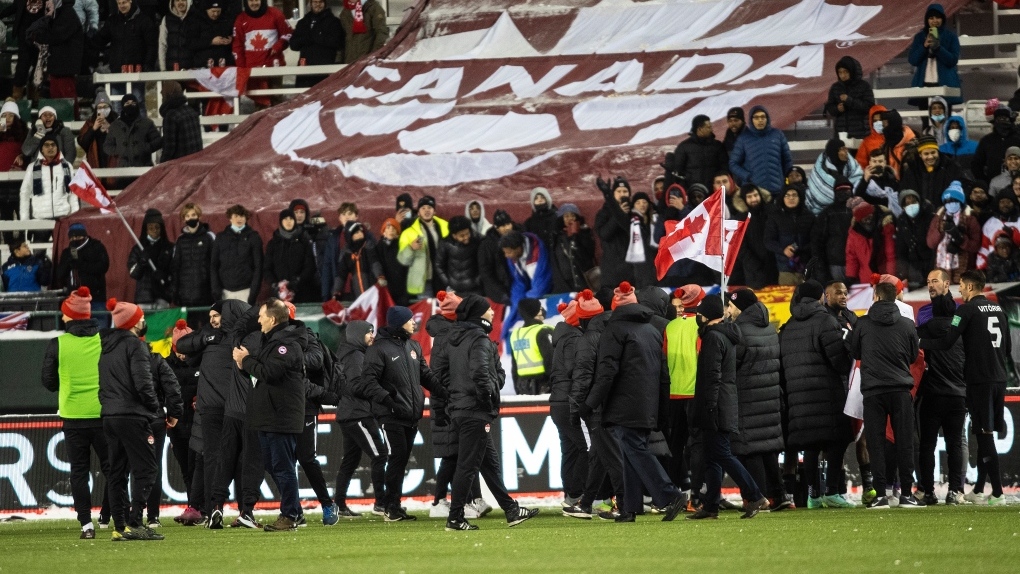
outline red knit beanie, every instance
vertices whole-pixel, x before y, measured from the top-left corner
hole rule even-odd
[[[697,307],[705,296],[705,292],[701,286],[696,284],[687,284],[675,290],[673,294],[673,298],[679,298],[684,309],[692,309]]]
[[[175,323],[171,338],[172,344],[172,350],[176,353],[176,344],[180,338],[194,331],[187,325],[186,320],[180,319]]]
[[[440,302],[439,307],[441,315],[448,320],[455,321],[457,320],[457,307],[463,299],[453,292],[439,291],[436,296],[437,300]]]
[[[118,302],[115,298],[111,298],[107,301],[106,308],[111,312],[113,325],[116,329],[130,330],[143,318],[144,314],[142,310],[139,306],[132,303],[124,302]]]
[[[614,290],[614,294],[611,305],[611,309],[615,310],[617,307],[630,304],[636,304],[637,300],[635,292],[632,285],[628,281],[624,281]]]
[[[296,308],[293,303],[289,301],[284,302],[288,310],[288,315],[290,320],[295,320],[296,314]]]
[[[904,286],[902,281],[898,278],[889,274],[881,274],[873,273],[871,277],[870,283],[873,287],[880,283],[889,283],[895,285],[897,294],[898,295],[903,292]]]
[[[83,286],[70,293],[68,297],[61,303],[61,312],[66,316],[73,320],[83,320],[91,318],[91,304],[92,298],[88,287]]]
[[[557,309],[560,314],[566,323],[577,328],[579,326],[578,307],[578,301],[573,300],[568,303],[562,303],[558,304]]]
[[[576,300],[578,304],[577,315],[579,320],[590,319],[604,312],[604,308],[595,297],[593,293],[590,289],[586,289],[580,292]]]

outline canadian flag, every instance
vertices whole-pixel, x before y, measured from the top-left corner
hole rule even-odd
[[[723,252],[720,225],[723,221],[721,198],[724,194],[716,191],[695,208],[682,221],[665,221],[666,235],[660,240],[655,262],[658,279],[663,279],[672,264],[683,259],[695,260],[717,271],[723,272]],[[726,248],[725,275],[731,274],[750,216],[743,221],[725,220]]]
[[[102,184],[92,171],[87,162],[83,160],[79,168],[70,182],[70,190],[81,200],[93,206],[99,208],[103,214],[112,213],[112,209],[115,208],[114,202]]]
[[[328,302],[323,304],[324,312],[331,321],[338,324],[349,323],[350,321],[361,320],[366,321],[373,325],[376,331],[382,326],[386,326],[386,314],[388,309],[395,304],[387,288],[374,285],[362,293],[348,308],[335,309],[340,305],[332,305]]]
[[[229,98],[233,98],[245,93],[251,70],[250,68],[228,67],[215,67],[192,70],[194,77],[202,87],[209,91]]]

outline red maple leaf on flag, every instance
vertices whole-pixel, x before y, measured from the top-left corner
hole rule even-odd
[[[705,227],[707,223],[707,218],[703,216],[700,216],[688,222],[685,220],[678,222],[677,228],[675,228],[677,235],[675,239],[675,243],[678,243],[685,239],[693,236],[701,232]]]
[[[257,51],[266,51],[268,43],[268,39],[260,33],[256,33],[256,34],[251,40],[251,44],[253,48]]]

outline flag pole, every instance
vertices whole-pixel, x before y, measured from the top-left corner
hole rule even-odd
[[[728,278],[726,266],[727,260],[727,246],[725,226],[725,208],[726,186],[722,185],[720,188],[720,196],[719,200],[720,206],[720,220],[721,246],[722,255],[721,266],[721,277],[720,294],[725,308],[727,301]]]
[[[112,206],[129,233],[129,235],[134,241],[136,245],[144,255],[145,249],[138,236],[135,236],[132,228],[116,204],[112,202]],[[147,259],[152,270],[157,271],[155,264],[151,259]]]

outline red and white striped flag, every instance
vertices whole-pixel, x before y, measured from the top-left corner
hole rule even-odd
[[[655,262],[658,279],[662,279],[673,264],[683,259],[692,259],[722,273],[725,267],[725,274],[731,274],[750,216],[743,221],[727,220],[723,223],[721,200],[723,193],[717,191],[696,207],[682,221],[665,221],[666,235],[660,240]],[[724,266],[720,224],[725,225],[726,259]]]
[[[201,86],[207,90],[221,95],[225,97],[233,98],[245,93],[251,70],[250,68],[228,67],[214,67],[192,70],[192,73]]]
[[[386,314],[388,309],[395,304],[387,288],[374,285],[366,290],[346,309],[339,305],[328,302],[323,304],[324,312],[331,321],[337,324],[341,324],[356,320],[366,321],[373,325],[376,331],[381,327],[386,325]]]
[[[13,313],[0,313],[0,333],[8,331],[19,330],[26,330],[28,326],[28,321],[30,317],[30,313],[26,312],[15,312]]]
[[[83,160],[79,168],[70,182],[70,189],[80,200],[100,209],[103,214],[111,213],[115,206],[113,201],[105,188],[92,171],[87,162]]]

